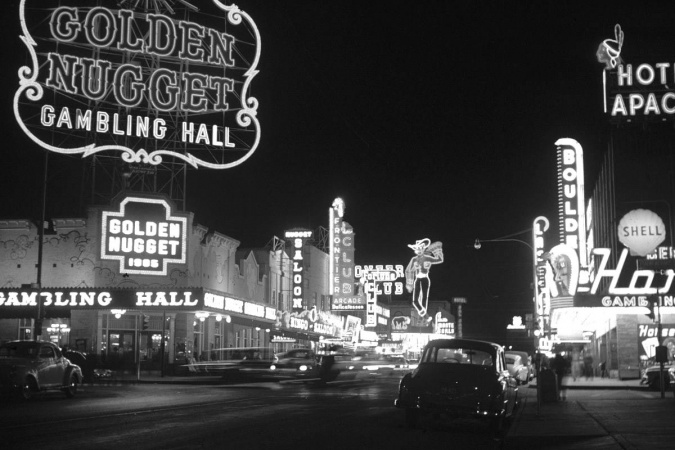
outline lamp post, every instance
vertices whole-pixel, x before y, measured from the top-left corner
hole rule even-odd
[[[533,301],[534,308],[533,321],[538,322],[537,313],[537,272],[536,268],[537,262],[537,250],[535,250],[538,241],[541,237],[541,233],[548,228],[548,220],[542,217],[537,217],[534,221],[533,228],[509,235],[494,239],[483,240],[476,238],[474,245],[475,250],[480,250],[483,243],[515,242],[526,246],[530,250],[533,259],[532,264],[533,286],[534,290]],[[540,360],[535,354],[535,370],[537,381],[537,414],[539,414],[541,399],[540,361]],[[532,231],[533,243],[532,245],[523,240],[512,238],[519,235]],[[538,346],[535,342],[535,352],[538,352]]]

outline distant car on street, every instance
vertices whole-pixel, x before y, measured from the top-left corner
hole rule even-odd
[[[361,369],[371,374],[387,375],[390,376],[397,372],[402,372],[410,370],[407,360],[401,355],[380,355],[371,359],[357,360],[357,368]]]
[[[81,368],[64,356],[58,346],[50,342],[32,341],[11,341],[0,345],[0,389],[4,392],[12,392],[20,394],[24,399],[29,400],[36,392],[51,390],[62,390],[68,398],[74,397],[83,379]]]
[[[404,410],[407,427],[415,428],[422,417],[429,415],[450,419],[459,418],[467,418],[487,421],[491,430],[497,434],[503,430],[504,421],[511,418],[518,403],[518,389],[516,380],[507,369],[503,349],[500,345],[484,341],[461,339],[442,339],[430,341],[424,348],[418,367],[413,371],[404,375],[400,383],[398,396],[394,403],[396,407]]]
[[[528,384],[530,377],[530,368],[529,368],[526,360],[524,361],[522,355],[517,353],[511,352],[505,352],[505,357],[507,368],[510,374],[517,380],[519,384]]]
[[[317,356],[311,349],[305,348],[297,348],[278,355],[276,360],[270,367],[273,375],[278,376],[296,378],[315,378],[319,376],[319,365],[317,360]]]

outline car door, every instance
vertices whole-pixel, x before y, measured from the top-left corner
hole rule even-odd
[[[506,408],[507,414],[511,414],[515,404],[516,389],[517,383],[515,378],[511,375],[506,366],[504,351],[498,349],[497,354],[497,359],[496,366],[498,372],[501,373],[505,381],[505,392]]]
[[[38,354],[38,364],[37,368],[38,374],[38,381],[41,387],[44,388],[51,387],[59,383],[57,379],[58,372],[55,368],[56,362],[56,355],[52,346],[46,345],[41,345]]]

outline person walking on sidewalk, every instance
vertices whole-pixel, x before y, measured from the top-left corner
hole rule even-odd
[[[594,377],[593,360],[592,356],[588,356],[584,357],[584,375],[587,381],[589,379],[593,380]]]
[[[563,377],[567,374],[569,367],[569,363],[567,359],[563,357],[560,353],[556,353],[553,361],[551,367],[556,374],[557,390],[557,394],[558,400],[566,400],[566,395],[563,390],[563,384],[562,386]]]
[[[606,368],[606,363],[607,362],[603,361],[599,364],[599,369],[601,378],[605,378],[607,376],[609,379]]]

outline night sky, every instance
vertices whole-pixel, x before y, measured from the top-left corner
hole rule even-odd
[[[513,315],[531,312],[531,255],[528,247],[514,243],[486,243],[480,251],[473,249],[473,240],[506,237],[529,240],[532,220],[542,214],[557,224],[555,142],[559,137],[575,137],[585,149],[587,196],[607,143],[608,125],[602,111],[602,67],[594,56],[601,41],[614,37],[614,24],[620,23],[626,35],[622,55],[626,60],[651,61],[665,53],[669,62],[675,57],[675,3],[663,1],[571,1],[549,0],[477,1],[395,1],[240,0],[235,3],[254,18],[263,39],[259,73],[253,80],[251,94],[259,100],[258,115],[262,130],[260,147],[246,163],[229,170],[192,169],[188,174],[187,209],[194,212],[196,222],[241,241],[241,247],[260,247],[289,228],[328,226],[328,209],[335,197],[342,197],[346,205],[345,219],[355,228],[357,264],[406,264],[413,254],[407,246],[424,237],[444,242],[445,263],[432,268],[431,299],[469,298],[465,313],[465,336],[503,341],[505,327]],[[17,0],[3,1],[3,66],[1,70],[3,123],[0,218],[39,218],[44,150],[29,142],[12,115],[12,99],[18,85],[17,69],[27,61],[19,36]],[[82,217],[79,203],[82,161],[79,157],[50,156],[47,215],[51,217]],[[207,0],[192,0],[195,5],[209,8]]]

